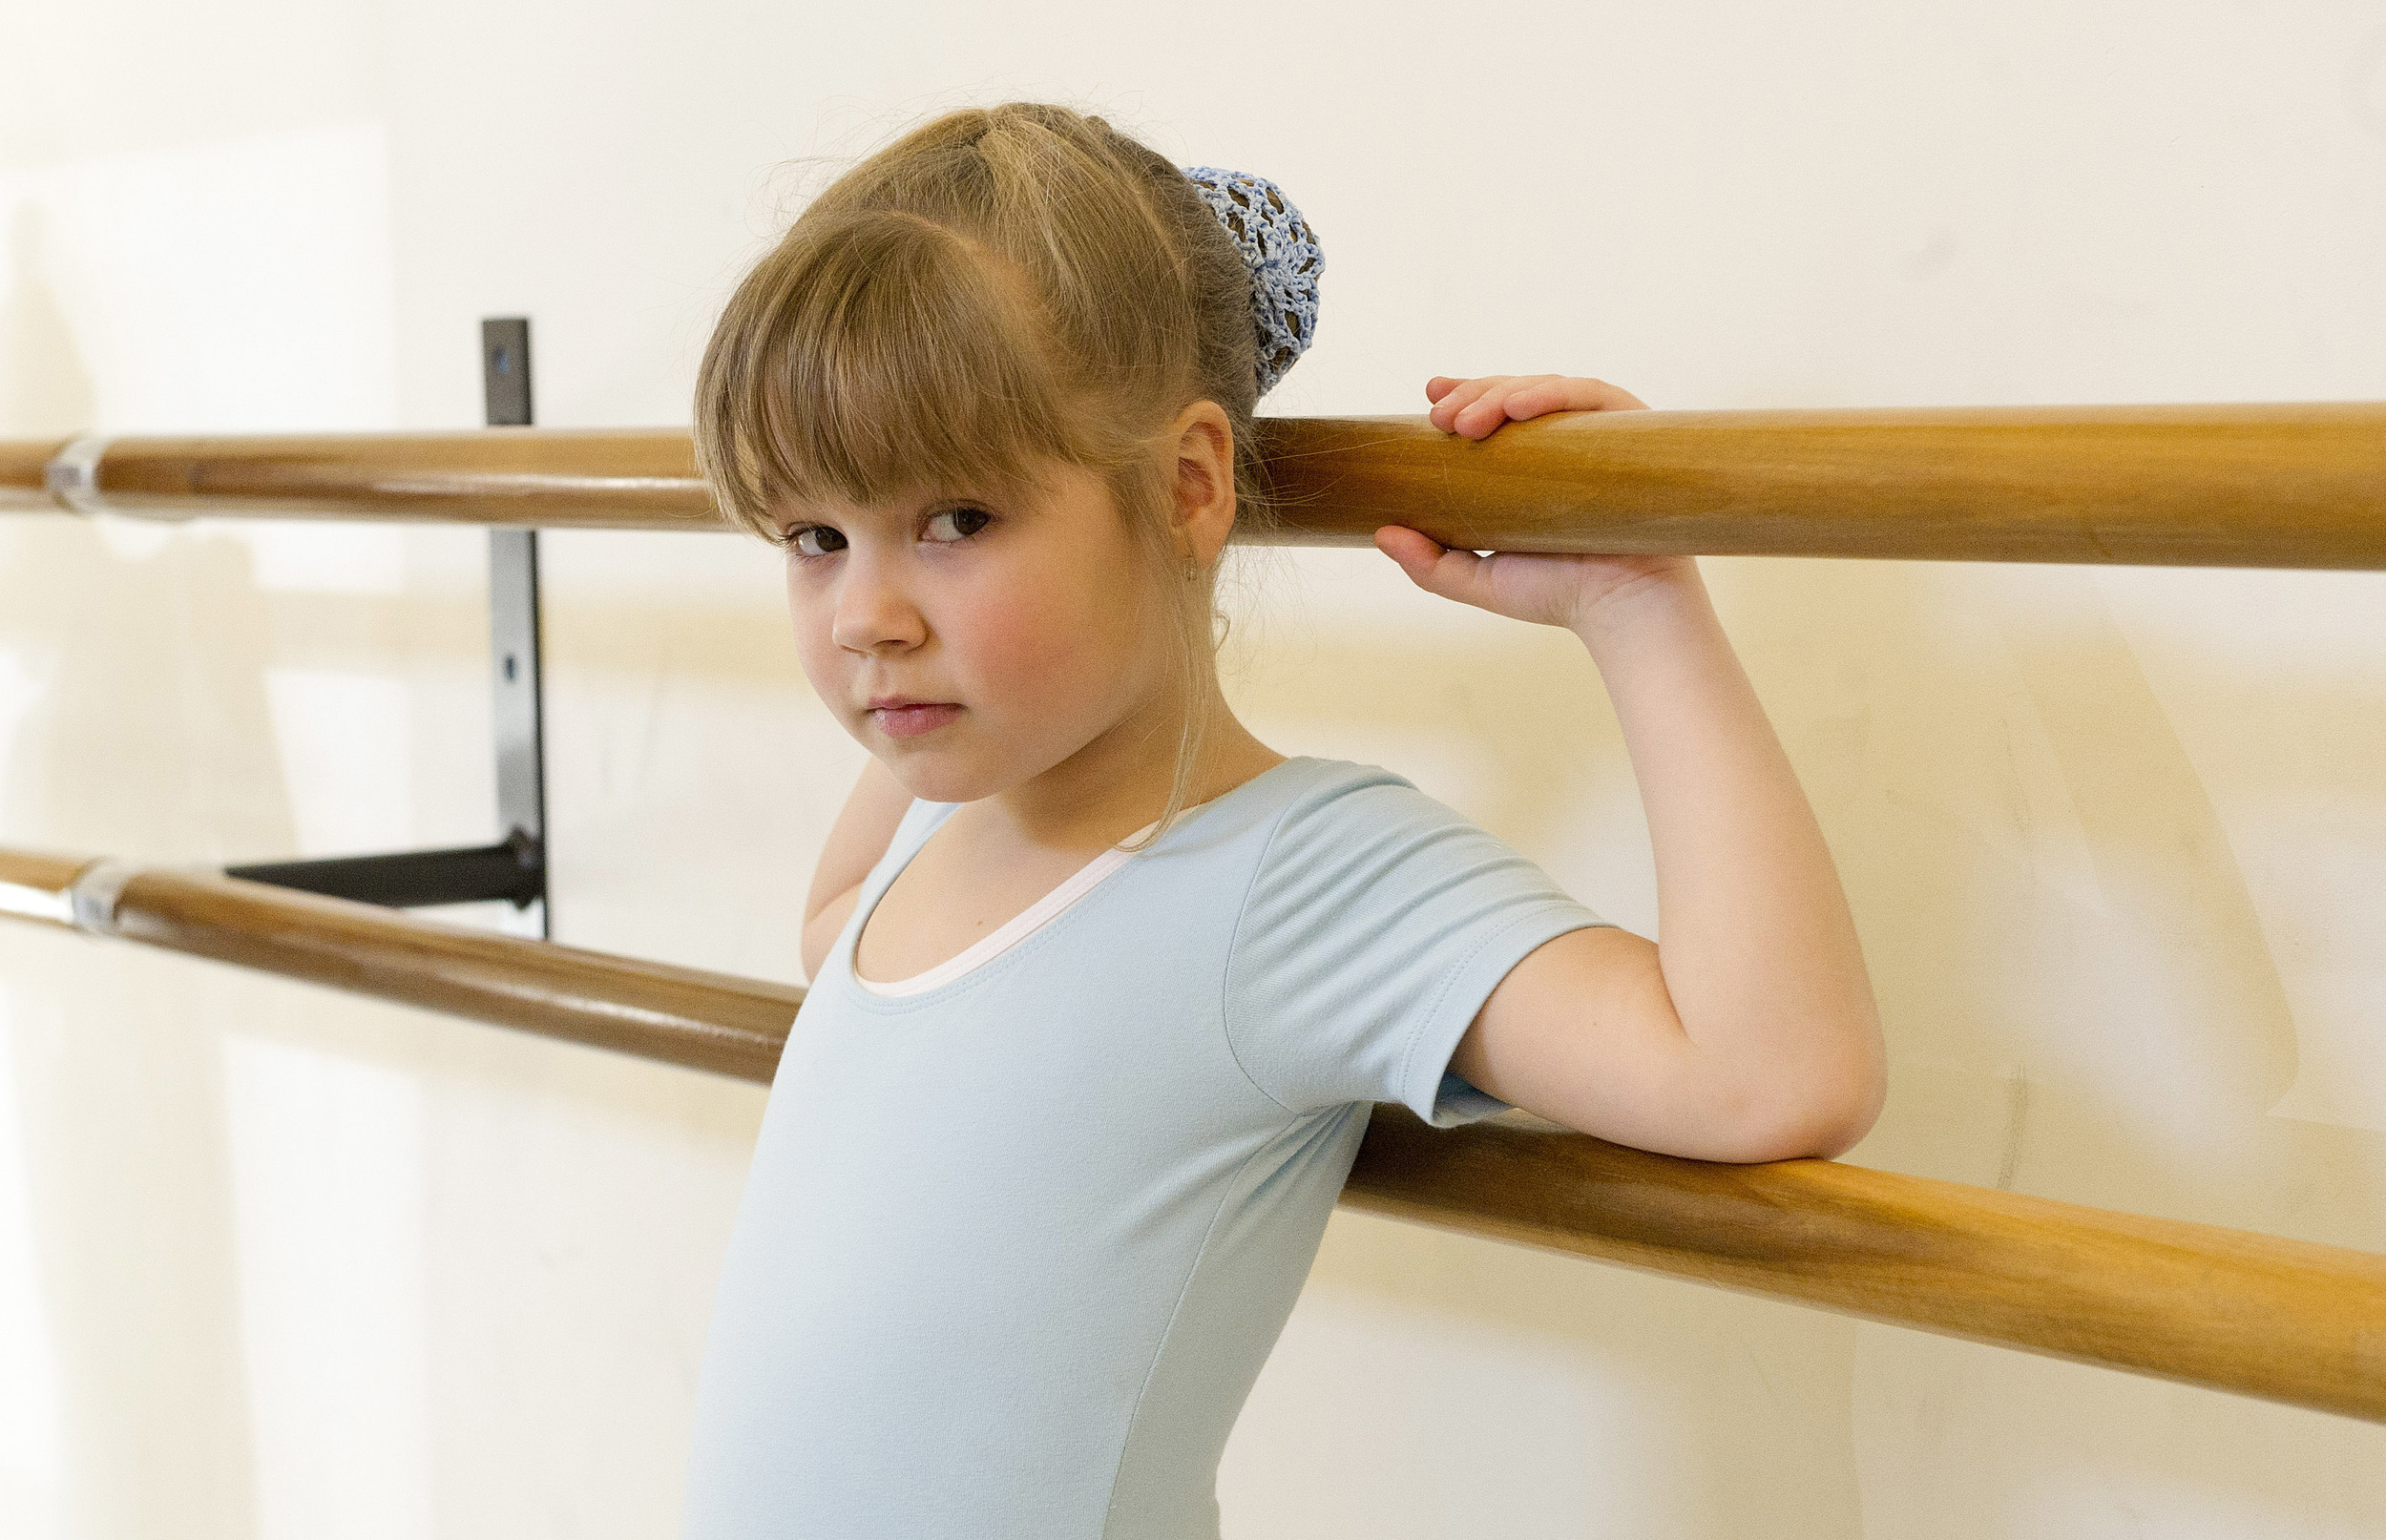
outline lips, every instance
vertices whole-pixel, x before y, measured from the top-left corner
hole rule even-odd
[[[915,737],[940,728],[957,718],[963,708],[953,703],[911,702],[899,697],[888,697],[891,703],[882,705],[874,703],[868,713],[881,731],[893,738]]]

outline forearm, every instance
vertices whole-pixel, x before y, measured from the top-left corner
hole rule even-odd
[[[1841,1122],[1857,1137],[1876,1114],[1885,1082],[1885,1056],[1875,1006],[1846,898],[1812,810],[1717,617],[1693,563],[1612,594],[1576,628],[1599,668],[1618,716],[1643,800],[1654,851],[1659,912],[1658,956],[1667,990],[1690,1040],[1716,1060],[1718,1072],[1746,1089],[1748,1106],[1798,1121],[1820,1117],[1824,1141]]]

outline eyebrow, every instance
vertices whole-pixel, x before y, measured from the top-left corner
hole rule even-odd
[[[1033,499],[1023,494],[986,488],[938,489],[907,500],[905,506],[910,513],[922,512],[947,505],[982,505],[1016,515]],[[832,514],[806,509],[776,518],[775,527],[783,531],[793,524],[851,522],[852,514]],[[881,506],[856,505],[865,518],[882,517]]]

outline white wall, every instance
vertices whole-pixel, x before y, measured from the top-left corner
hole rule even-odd
[[[1131,13],[1107,5],[655,6],[89,1],[10,12],[0,135],[0,434],[461,427],[478,422],[477,320],[531,314],[543,424],[677,425],[712,312],[806,185],[789,156],[854,151],[929,109],[1023,94],[1104,107],[1172,155],[1275,177],[1311,215],[1329,254],[1321,342],[1268,404],[1278,413],[1417,411],[1429,374],[1562,370],[1617,380],[1660,406],[2355,399],[2386,396],[2386,19],[2373,4],[1281,6]],[[113,944],[0,928],[0,1533],[18,1537],[656,1536],[672,1532],[696,1353],[764,1091]],[[1886,1014],[1894,1089],[1856,1163],[2386,1252],[2386,576],[1708,558],[1708,581],[1838,855]],[[1652,1539],[2386,1535],[2386,1429],[1345,1213],[1229,1448],[1220,1490],[1232,1538],[1629,1535]],[[0,518],[0,843],[211,863],[492,838],[481,534],[474,531]],[[547,536],[551,803],[560,940],[760,976],[797,979],[795,905],[861,753],[809,697],[792,658],[769,551],[730,536]],[[1243,630],[1232,693],[1273,747],[1388,763],[1515,842],[1601,913],[1654,929],[1647,841],[1611,712],[1573,640],[1432,600],[1366,551],[1289,557]]]

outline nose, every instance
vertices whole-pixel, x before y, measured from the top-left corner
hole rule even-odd
[[[840,648],[860,654],[908,651],[925,641],[928,628],[917,606],[883,564],[867,558],[849,562],[840,579],[830,635]]]

